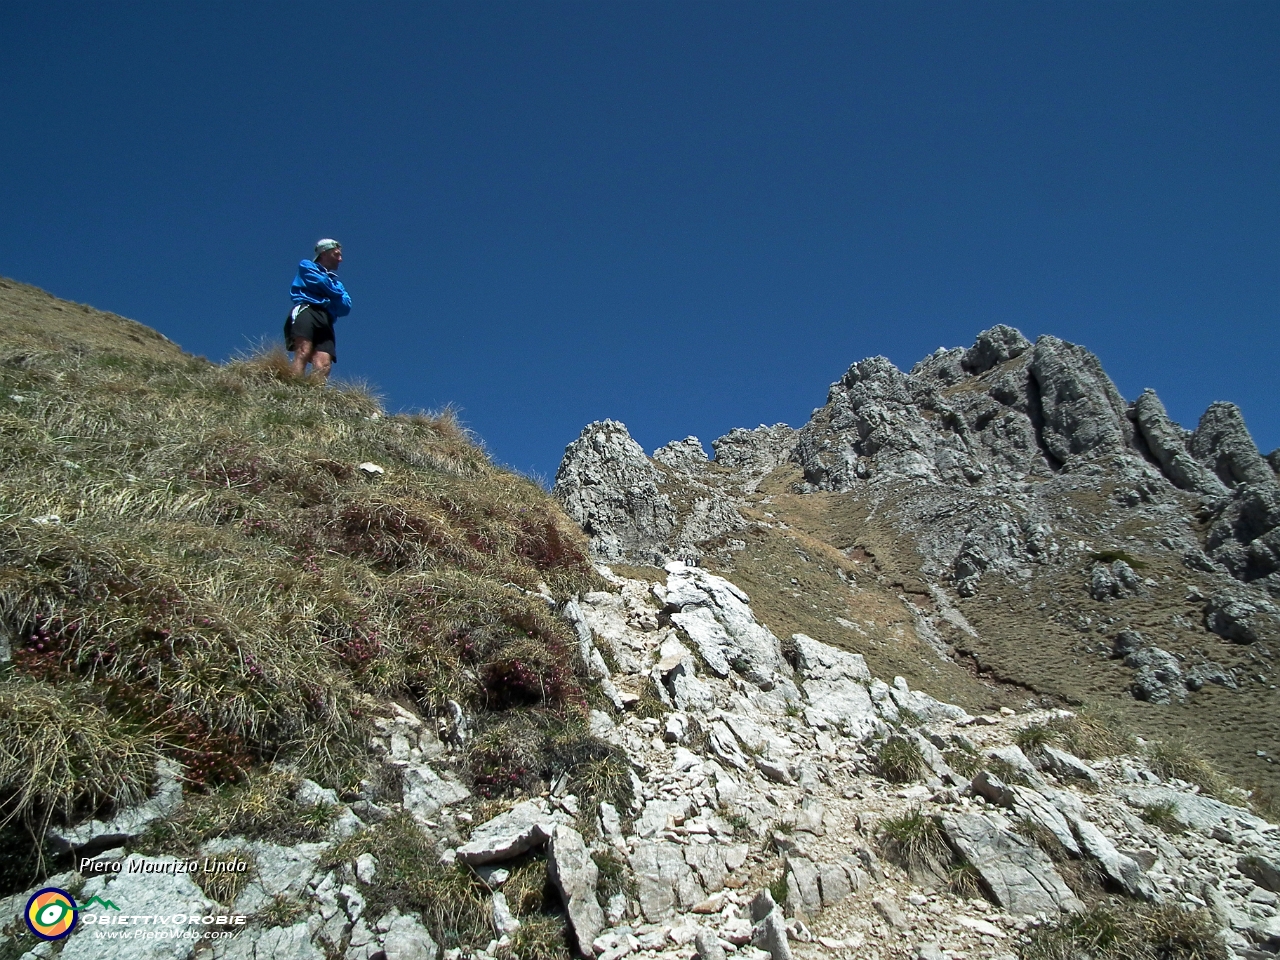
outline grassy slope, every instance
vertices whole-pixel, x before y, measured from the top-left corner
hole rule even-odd
[[[391,698],[436,715],[454,698],[476,715],[478,735],[469,773],[481,791],[529,784],[561,744],[562,767],[596,754],[582,747],[585,693],[566,653],[572,636],[534,591],[544,581],[558,598],[596,584],[581,535],[536,484],[498,468],[449,416],[384,416],[369,391],[291,380],[272,356],[219,366],[185,354],[162,336],[134,322],[55,299],[33,288],[0,279],[0,626],[14,654],[0,669],[0,803],[10,854],[49,820],[100,813],[148,791],[156,756],[167,755],[182,763],[191,788],[216,793],[278,758],[343,791],[366,775],[364,724]],[[356,467],[366,460],[382,465],[386,474],[370,477]]]

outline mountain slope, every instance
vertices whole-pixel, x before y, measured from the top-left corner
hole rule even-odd
[[[294,380],[273,353],[216,367],[136,324],[0,280],[0,629],[0,802],[3,806],[0,960],[164,956],[179,960],[547,960],[571,955],[642,960],[813,960],[850,951],[873,958],[984,956],[1041,960],[1095,950],[1102,929],[1114,954],[1156,960],[1274,956],[1280,944],[1280,831],[1242,805],[1261,804],[1174,743],[1141,745],[1109,718],[1033,708],[1060,696],[982,671],[1008,612],[986,625],[981,604],[1017,586],[1078,571],[1103,609],[1162,617],[1164,598],[1117,553],[1062,540],[1116,530],[1093,481],[1116,472],[1061,463],[1033,476],[1049,495],[1007,477],[965,501],[933,469],[988,483],[946,438],[918,436],[931,457],[877,458],[814,438],[826,474],[805,466],[789,427],[734,432],[717,442],[714,464],[688,439],[646,458],[617,423],[590,427],[561,471],[560,495],[587,523],[590,543],[538,486],[496,468],[449,416],[386,416],[366,389]],[[1117,633],[1129,675],[1173,696],[1172,666],[1133,631]],[[76,918],[63,940],[40,943],[29,929],[36,894],[77,898]],[[1261,650],[1266,609],[1219,610],[1216,627]],[[1238,605],[1265,596],[1191,550],[1208,587],[1238,589]],[[1185,444],[1191,460],[1252,464],[1246,447]],[[1239,490],[1200,501],[1209,529],[1245,498]],[[1020,512],[1040,518],[1025,541],[988,522]],[[115,937],[125,920],[174,926]],[[587,550],[621,564],[593,569]],[[1170,536],[1185,520],[1166,510]],[[959,537],[954,509],[971,516]]]
[[[1272,754],[1280,750],[1280,704],[1273,679],[1275,645],[1280,638],[1280,455],[1261,456],[1233,405],[1214,403],[1193,433],[1172,424],[1153,391],[1127,404],[1089,351],[1049,336],[1031,344],[1011,327],[995,327],[966,349],[940,350],[904,374],[882,357],[857,362],[828,391],[827,401],[799,431],[782,426],[735,431],[715,442],[711,460],[694,437],[671,443],[646,458],[619,423],[592,424],[568,447],[556,479],[556,495],[592,538],[593,555],[606,563],[660,563],[668,556],[696,561],[739,582],[779,634],[797,630],[865,656],[878,676],[900,674],[935,695],[980,710],[998,705],[1108,703],[1148,735],[1185,737],[1243,782],[1280,786]]]
[[[0,280],[0,638],[0,814],[9,830],[8,883],[29,882],[45,826],[111,812],[150,793],[158,760],[178,765],[186,788],[212,797],[279,762],[340,792],[360,791],[377,769],[366,742],[392,700],[432,717],[465,714],[475,747],[462,766],[506,789],[573,766],[546,747],[548,737],[589,745],[580,679],[567,652],[574,636],[541,595],[562,597],[600,582],[585,557],[585,540],[537,485],[498,468],[449,416],[384,416],[376,397],[358,386],[328,388],[289,378],[282,357],[268,355],[220,366],[189,356],[154,330]]]

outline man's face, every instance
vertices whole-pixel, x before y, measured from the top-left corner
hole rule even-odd
[[[343,260],[342,251],[340,247],[336,247],[325,251],[318,256],[316,262],[321,266],[327,270],[336,270]]]

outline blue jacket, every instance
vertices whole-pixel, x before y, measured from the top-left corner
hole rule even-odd
[[[335,274],[329,272],[312,260],[305,259],[300,262],[297,275],[292,283],[290,293],[293,304],[311,304],[324,307],[334,319],[348,315],[351,309],[351,299],[342,283]]]

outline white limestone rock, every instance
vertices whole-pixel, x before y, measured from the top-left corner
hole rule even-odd
[[[1057,913],[1061,910],[1081,910],[1083,906],[1067,886],[1048,857],[1035,845],[1009,830],[993,817],[975,813],[944,812],[941,816],[942,827],[952,845],[977,871],[999,905],[1013,914]]]
[[[899,710],[907,710],[925,721],[944,719],[964,722],[970,715],[961,707],[940,701],[920,691],[911,691],[904,677],[897,676],[894,680],[889,693]]]
[[[748,596],[727,580],[675,561],[666,565],[667,577],[665,600],[672,621],[683,629],[694,643],[707,666],[715,675],[725,679],[733,669],[763,689],[768,691],[783,682],[789,683],[791,669],[784,659],[778,638],[757,621],[750,608]]]
[[[442,808],[462,801],[470,797],[470,791],[456,780],[443,778],[428,765],[423,763],[405,765],[402,775],[403,793],[403,806],[419,821],[433,818]]]
[[[415,916],[401,915],[396,917],[382,938],[382,946],[387,960],[438,960],[439,948],[426,929]]]
[[[646,919],[652,923],[658,923],[674,915],[678,909],[689,910],[707,896],[693,870],[684,859],[681,844],[662,840],[639,842],[629,856],[629,862],[636,880],[640,907]]]
[[[244,842],[223,840],[206,844],[205,852],[211,854],[222,853],[237,849],[246,850],[254,860],[254,876],[237,897],[234,908],[238,913],[252,914],[269,904],[274,897],[297,899],[305,895],[317,872],[317,863],[329,844],[321,843],[302,843],[291,846],[282,846],[263,841]]]
[[[95,881],[94,891],[105,900],[114,902],[131,915],[152,916],[181,914],[201,916],[224,911],[208,898],[187,873],[155,872],[173,869],[180,862],[174,857],[146,857],[131,853],[125,860],[120,872]],[[184,960],[192,955],[198,940],[175,937],[164,939],[129,938],[110,941],[110,956],[124,960]],[[73,960],[98,960],[104,955],[104,941],[95,938],[98,926],[80,922],[65,941],[60,956]]]
[[[1131,784],[1117,787],[1117,793],[1138,808],[1169,804],[1175,817],[1186,826],[1210,836],[1216,828],[1242,827],[1262,833],[1271,831],[1275,828],[1263,819],[1242,808],[1228,804],[1200,794],[1186,792],[1162,786]]]
[[[456,852],[458,860],[472,866],[507,860],[545,843],[551,836],[557,819],[536,799],[519,803],[506,812],[477,827],[466,844],[458,847]]]
[[[571,518],[587,532],[593,557],[606,564],[619,561],[645,563],[664,562],[667,558],[667,541],[676,528],[676,509],[659,489],[661,475],[621,423],[608,420],[589,424],[566,450],[556,475],[553,494]]]
[[[604,913],[596,898],[596,888],[599,872],[580,834],[568,825],[560,824],[555,827],[548,845],[548,875],[559,893],[568,913],[569,922],[579,950],[583,955],[590,956],[593,942],[605,926]]]
[[[1172,422],[1154,390],[1147,389],[1136,400],[1133,407],[1135,423],[1148,448],[1156,458],[1165,474],[1176,487],[1215,496],[1227,494],[1227,488],[1212,471],[1195,459],[1189,448],[1190,433]]]
[[[862,655],[845,653],[802,634],[795,634],[792,639],[796,650],[798,670],[803,678],[800,686],[809,704],[803,709],[806,721],[814,728],[838,730],[858,741],[882,732],[885,728],[867,690],[872,677]]]
[[[1131,896],[1146,900],[1158,900],[1155,888],[1134,859],[1119,852],[1098,827],[1080,817],[1067,814],[1072,826],[1085,852],[1099,863],[1109,878],[1120,885]]]
[[[1045,760],[1048,770],[1061,778],[1082,780],[1095,785],[1099,779],[1097,773],[1084,761],[1067,752],[1049,745],[1043,745],[1040,751]]]

